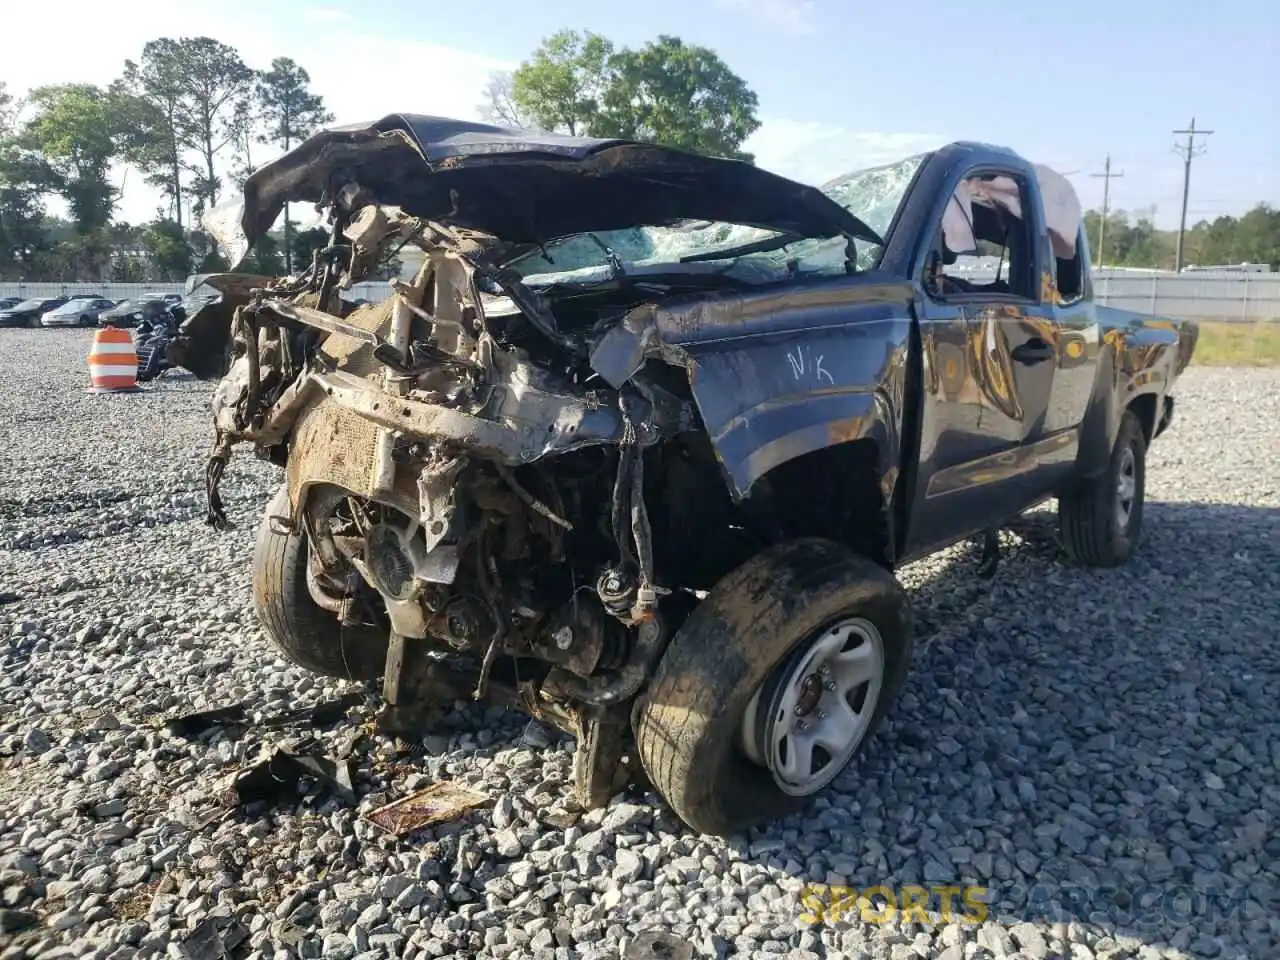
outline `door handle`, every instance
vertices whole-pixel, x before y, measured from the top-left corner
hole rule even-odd
[[[1032,365],[1052,359],[1055,354],[1054,348],[1039,337],[1034,337],[1012,350],[1011,355],[1014,360],[1025,365]]]

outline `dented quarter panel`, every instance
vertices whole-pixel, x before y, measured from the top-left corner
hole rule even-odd
[[[655,322],[661,344],[685,357],[695,401],[735,499],[745,498],[757,480],[785,461],[841,443],[870,438],[877,443],[886,503],[897,479],[905,372],[911,325],[910,286],[867,275],[796,288],[728,298],[697,298],[665,305],[656,311]]]
[[[1186,365],[1198,334],[1197,324],[1189,321],[1174,322],[1133,312],[1097,305],[1095,309],[1101,333],[1097,367],[1092,391],[1081,432],[1081,443],[1076,464],[1077,479],[1094,478],[1105,470],[1124,412],[1142,396],[1155,397],[1156,424],[1149,424],[1153,433],[1158,424],[1162,406],[1171,386]]]

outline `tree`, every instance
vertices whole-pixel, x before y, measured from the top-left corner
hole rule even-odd
[[[527,128],[535,126],[531,118],[527,116],[514,98],[514,78],[511,72],[497,72],[492,74],[483,94],[484,98],[478,109],[482,117],[492,123],[519,128]]]
[[[216,158],[233,140],[236,134],[235,121],[241,112],[240,105],[250,97],[254,74],[245,64],[235,49],[207,36],[178,41],[185,68],[180,74],[183,83],[185,112],[183,127],[187,142],[201,156],[202,168],[195,179],[195,193],[208,207],[216,204],[221,182],[216,171]]]
[[[81,233],[77,224],[73,236],[54,245],[45,247],[34,258],[33,273],[49,280],[77,282],[98,282],[111,278],[112,250],[109,233],[104,229],[98,229],[88,233]]]
[[[256,241],[252,250],[235,268],[238,272],[255,274],[263,276],[281,276],[283,268],[283,259],[280,252],[280,245],[276,236],[271,233],[264,233]]]
[[[0,279],[28,277],[35,257],[48,244],[42,226],[43,212],[40,205],[39,191],[32,173],[29,159],[10,141],[0,140]]]
[[[582,135],[649,141],[704,154],[751,160],[740,146],[760,126],[757,95],[713,51],[664,34],[638,50],[614,48],[611,42],[599,35],[565,30],[551,36],[512,74],[508,96],[501,73],[491,78],[482,112],[510,123],[513,117],[542,129]]]
[[[314,252],[329,245],[329,232],[322,227],[314,227],[309,229],[298,231],[291,236],[289,254],[293,263],[303,266],[310,264],[313,259]]]
[[[608,82],[608,65],[614,51],[612,43],[601,35],[563,30],[544,40],[529,60],[522,63],[512,76],[510,99],[520,114],[541,129],[566,132],[571,135],[587,134],[600,112],[601,100]]]
[[[254,142],[259,142],[262,134],[258,117],[253,108],[252,100],[247,100],[237,104],[233,125],[236,131],[233,141],[232,164],[228,174],[230,181],[237,191],[242,191],[245,182],[254,169],[252,149]]]
[[[324,107],[323,98],[308,91],[309,74],[292,59],[280,56],[272,62],[271,69],[259,75],[255,89],[255,98],[265,129],[261,142],[277,146],[286,151],[334,118]],[[285,271],[292,274],[293,264],[289,209],[286,203],[284,214],[284,237]]]
[[[87,84],[39,87],[31,92],[29,100],[36,114],[23,127],[19,142],[39,156],[43,188],[59,194],[66,200],[80,233],[86,235],[105,228],[109,223],[119,194],[109,180],[111,165],[118,155],[115,135],[118,118],[110,96],[98,87]]]
[[[11,134],[16,117],[17,108],[12,95],[8,93],[6,84],[0,80],[0,139],[6,138]]]
[[[172,201],[173,220],[182,225],[183,172],[193,174],[192,192],[197,199],[196,210],[216,204],[221,182],[217,173],[217,156],[234,140],[241,103],[250,95],[253,74],[233,48],[207,37],[179,39],[163,38],[147,42],[139,62],[127,61],[118,90],[129,97],[121,101],[126,154]]]
[[[0,81],[0,279],[21,278],[29,275],[34,257],[46,244],[41,226],[43,212],[41,208],[39,182],[41,174],[38,163],[17,142],[13,136],[18,106]]]
[[[126,59],[124,74],[113,88],[119,104],[124,155],[143,172],[149,184],[158,188],[170,201],[172,218],[180,227],[182,222],[182,184],[184,139],[187,135],[184,117],[181,52],[178,41],[164,38],[147,42],[139,63]]]
[[[144,250],[150,262],[152,278],[158,280],[182,280],[190,273],[192,254],[182,227],[176,220],[160,219],[148,225],[143,231],[140,239]]]
[[[754,92],[711,49],[682,42],[679,38],[663,35],[639,50],[621,50],[611,58],[609,80],[604,91],[602,116],[590,125],[593,135],[652,141],[697,153],[750,160],[751,156],[740,151],[742,143],[761,125],[756,115],[758,100]]]
[[[1221,216],[1211,221],[1202,221],[1193,226],[1188,244],[1194,260],[1201,265],[1220,265],[1244,263],[1266,263],[1280,269],[1280,211],[1261,202],[1241,217]]]

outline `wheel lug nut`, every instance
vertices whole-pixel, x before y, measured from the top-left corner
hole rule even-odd
[[[824,688],[828,691],[834,691],[836,688],[834,681],[829,680],[824,684]]]
[[[818,720],[825,720],[826,716],[825,712],[821,710],[816,710],[816,716]]]

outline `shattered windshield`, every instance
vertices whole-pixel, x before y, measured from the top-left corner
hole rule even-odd
[[[647,226],[574,235],[546,244],[544,250],[525,254],[509,264],[524,280],[537,284],[572,283],[590,284],[622,275],[641,276],[648,274],[713,274],[752,284],[807,277],[835,276],[845,274],[846,238],[799,238],[770,230],[722,222],[698,221],[663,227]],[[891,164],[846,174],[821,186],[822,190],[883,237],[926,155],[920,155]],[[883,251],[879,245],[858,240],[856,262],[859,271],[876,267]]]

